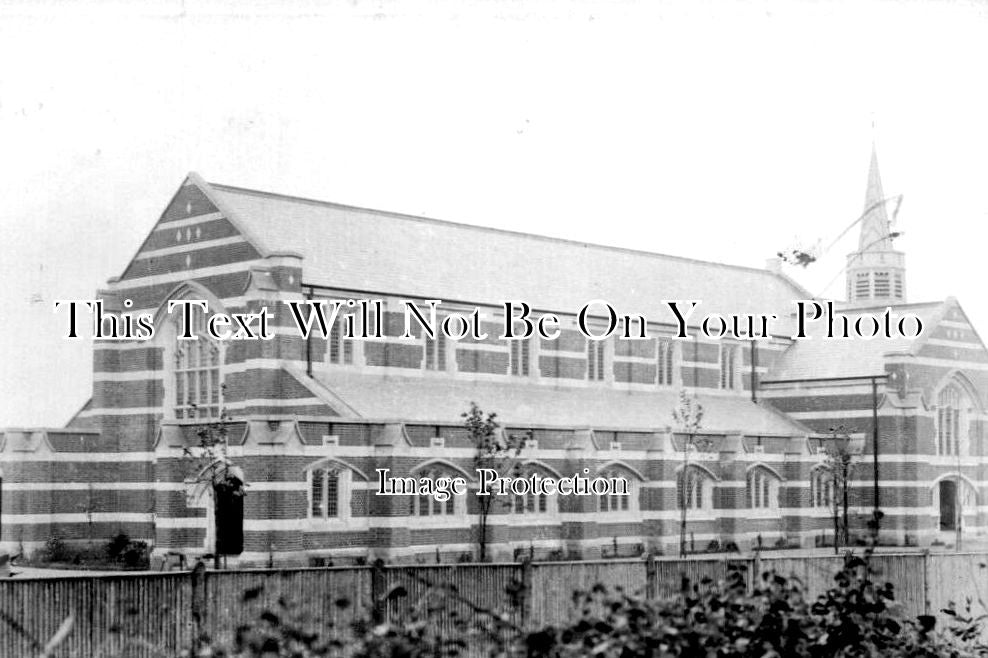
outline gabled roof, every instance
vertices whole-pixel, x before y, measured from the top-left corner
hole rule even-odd
[[[448,378],[387,376],[349,372],[342,368],[316,374],[317,379],[363,418],[431,423],[462,423],[461,415],[473,401],[485,409],[496,410],[504,426],[548,426],[604,429],[657,431],[674,425],[671,413],[678,401],[678,392],[673,390],[638,391],[616,390],[609,387],[557,386],[508,382],[452,380]],[[745,397],[704,394],[701,390],[697,396],[704,409],[702,431],[762,435],[805,436],[811,432],[768,406],[756,404]]]
[[[790,311],[792,299],[808,299],[811,294],[783,275],[766,270],[721,264],[627,249],[596,245],[272,194],[211,183],[207,194],[243,230],[261,253],[292,251],[303,256],[303,282],[343,290],[402,297],[425,297],[499,306],[504,300],[521,300],[540,310],[575,314],[590,300],[605,299],[621,314],[643,314],[651,321],[672,322],[674,318],[662,300],[702,300],[696,316],[708,313],[784,313]]]
[[[764,379],[768,381],[773,380],[831,378],[876,375],[885,374],[885,356],[891,353],[915,354],[939,322],[949,301],[938,301],[929,303],[903,304],[891,307],[893,323],[906,313],[919,317],[924,326],[923,334],[916,339],[878,337],[868,340],[856,337],[848,339],[823,338],[827,329],[825,320],[807,324],[809,339],[795,340]],[[866,308],[840,309],[840,314],[847,317],[852,325],[857,318],[869,315],[879,317],[884,313],[886,306]]]

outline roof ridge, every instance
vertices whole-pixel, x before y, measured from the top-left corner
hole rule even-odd
[[[714,266],[758,273],[778,278],[787,284],[796,287],[809,298],[811,295],[803,287],[785,275],[763,268],[719,262],[688,257],[570,239],[472,224],[359,206],[234,186],[212,182],[207,182],[214,190],[248,194],[321,206],[367,212],[416,221],[510,235],[578,246],[599,248],[619,252]]]
[[[868,311],[878,309],[892,308],[894,310],[902,308],[914,308],[923,306],[934,307],[942,305],[948,301],[946,298],[941,300],[934,300],[926,302],[916,302],[897,304],[893,303],[872,305],[868,306],[848,308],[838,308],[842,313],[864,311]]]

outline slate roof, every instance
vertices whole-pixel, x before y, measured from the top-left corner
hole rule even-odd
[[[520,426],[550,426],[605,429],[657,431],[674,425],[671,413],[678,400],[678,392],[673,390],[639,391],[616,390],[608,387],[553,386],[506,382],[453,380],[443,377],[410,377],[363,374],[334,369],[328,373],[316,373],[316,379],[362,418],[433,423],[462,423],[461,414],[475,401],[483,410],[496,410],[503,425]],[[767,406],[756,404],[746,397],[699,393],[698,399],[704,408],[703,430],[720,433],[743,433],[747,435],[770,435],[803,436],[811,433],[805,427]]]
[[[778,380],[861,376],[885,374],[885,356],[891,353],[916,353],[925,338],[934,328],[942,315],[946,302],[940,301],[928,303],[894,305],[892,313],[893,322],[907,313],[918,316],[924,324],[923,335],[914,340],[902,338],[878,338],[866,340],[857,337],[850,339],[823,339],[827,329],[824,319],[807,325],[810,338],[797,340],[788,348],[764,380]],[[852,322],[861,316],[870,315],[881,317],[884,313],[886,306],[847,309],[838,311]]]
[[[526,301],[535,309],[573,314],[594,298],[607,300],[621,313],[645,315],[650,321],[671,323],[675,318],[661,300],[701,300],[695,318],[707,313],[790,313],[793,299],[808,299],[810,294],[784,275],[764,270],[590,244],[265,193],[217,184],[207,184],[209,194],[263,252],[290,251],[302,254],[304,283],[403,297],[429,297],[452,301],[498,305],[509,299]]]

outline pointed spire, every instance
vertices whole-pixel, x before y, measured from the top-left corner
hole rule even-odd
[[[880,175],[876,148],[873,142],[864,209],[865,215],[862,221],[858,252],[871,251],[889,251],[893,249],[889,234],[889,224],[886,207],[885,198]]]
[[[905,303],[906,298],[905,262],[903,253],[895,250],[890,232],[888,204],[881,182],[876,148],[873,140],[864,211],[860,219],[860,234],[858,250],[847,255],[846,286],[848,304],[852,307],[860,307],[878,304]]]

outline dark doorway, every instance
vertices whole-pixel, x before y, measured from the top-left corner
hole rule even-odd
[[[945,480],[940,482],[939,487],[939,498],[940,530],[956,530],[957,516],[956,512],[957,502],[957,483],[951,480]]]
[[[243,551],[243,518],[244,514],[242,485],[238,486],[227,485],[214,487],[215,507],[216,555],[240,555]]]

